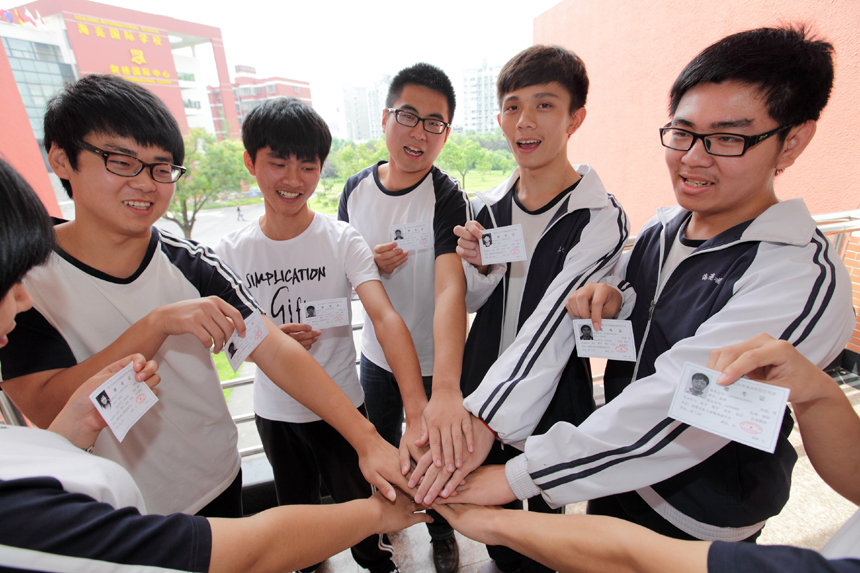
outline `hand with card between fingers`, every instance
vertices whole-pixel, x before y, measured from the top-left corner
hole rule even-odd
[[[287,323],[279,326],[279,329],[301,344],[306,350],[310,350],[313,344],[317,342],[321,334],[321,330],[314,330],[309,324],[293,323]]]
[[[220,352],[235,329],[244,337],[245,325],[241,313],[234,307],[216,295],[202,298],[183,301],[162,306],[152,311],[158,327],[164,335],[170,335],[191,334],[197,337],[205,347],[210,348],[216,353]]]
[[[468,221],[465,226],[455,226],[454,233],[459,237],[456,252],[463,260],[475,266],[481,274],[486,275],[490,267],[489,265],[483,265],[479,246],[484,228],[481,224],[476,221]]]
[[[432,452],[428,452],[417,464],[409,480],[409,487],[419,487],[415,494],[415,499],[426,504],[430,504],[440,496],[447,497],[453,494],[466,477],[478,468],[486,459],[496,438],[493,432],[481,421],[472,415],[472,423],[474,439],[474,447],[472,452],[467,452],[461,466],[453,472],[449,472],[446,467],[437,467],[433,462]]]
[[[396,268],[405,263],[408,257],[408,252],[397,247],[397,242],[391,242],[377,245],[373,249],[373,254],[374,260],[382,273],[389,274],[393,272]]]
[[[831,378],[797,351],[791,343],[783,340],[777,340],[766,334],[760,334],[750,339],[738,344],[711,351],[707,367],[722,372],[716,383],[723,385],[730,385],[743,376],[755,380],[790,389],[789,401],[794,405],[801,404],[838,395],[833,391],[838,388]]]
[[[610,285],[602,283],[589,283],[574,292],[567,298],[566,307],[571,316],[577,318],[591,318],[595,331],[600,330],[602,318],[613,318],[618,315],[622,305],[622,295],[618,289]]]
[[[136,381],[145,383],[152,388],[160,382],[160,377],[156,372],[159,365],[154,361],[147,361],[142,354],[134,354],[113,363],[108,366],[82,384],[72,395],[66,405],[56,417],[48,429],[65,437],[76,446],[85,449],[94,444],[99,432],[108,425],[95,407],[89,397],[91,393],[108,379],[133,361]],[[157,394],[157,389],[152,391]]]

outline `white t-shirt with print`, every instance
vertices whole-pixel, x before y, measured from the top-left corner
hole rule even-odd
[[[315,212],[314,219],[305,231],[293,239],[278,241],[270,239],[263,234],[259,220],[224,237],[215,248],[216,253],[235,271],[272,321],[278,325],[304,320],[306,303],[325,299],[346,298],[350,322],[343,326],[325,329],[309,351],[357,408],[364,400],[355,365],[356,359],[351,323],[352,319],[350,301],[353,288],[369,280],[381,280],[370,249],[359,233],[349,225]],[[269,420],[298,423],[312,422],[321,419],[283,391],[258,369],[254,380],[254,409],[257,415]]]

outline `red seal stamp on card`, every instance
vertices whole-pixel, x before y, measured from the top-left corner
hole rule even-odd
[[[754,435],[761,434],[763,430],[760,425],[754,422],[750,421],[744,421],[740,423],[741,429],[746,432]]]
[[[136,400],[137,404],[143,404],[146,400],[146,396],[142,393],[136,397]]]

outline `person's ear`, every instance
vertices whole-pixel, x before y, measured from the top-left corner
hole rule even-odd
[[[48,157],[49,164],[56,175],[61,179],[70,180],[70,175],[74,170],[70,163],[68,155],[62,148],[58,147],[56,143],[52,143],[47,155]]]
[[[781,171],[792,165],[807,147],[814,136],[817,128],[817,124],[815,120],[810,120],[790,129],[777,158],[776,170]]]
[[[256,176],[255,169],[254,161],[248,151],[245,151],[243,156],[245,165],[247,169],[252,176]]]
[[[570,121],[568,126],[567,131],[568,136],[570,136],[578,130],[581,126],[586,116],[586,107],[581,107],[574,112],[570,117]]]

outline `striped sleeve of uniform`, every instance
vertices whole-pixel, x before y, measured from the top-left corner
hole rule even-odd
[[[534,430],[554,395],[556,386],[574,348],[575,341],[572,324],[565,307],[567,296],[587,283],[597,281],[610,272],[620,257],[628,235],[627,218],[617,201],[608,194],[605,208],[590,209],[590,218],[576,247],[568,253],[563,268],[550,285],[535,310],[521,327],[514,342],[502,354],[486,374],[481,384],[463,403],[469,411],[489,424],[503,442],[519,447]]]
[[[239,310],[245,319],[254,312],[262,310],[236,273],[217,255],[210,248],[191,240],[161,232],[162,247],[173,265],[179,269],[202,296],[218,296]]]
[[[565,504],[639,489],[665,480],[702,462],[726,445],[728,440],[668,418],[669,407],[686,362],[705,365],[712,350],[744,341],[762,332],[791,341],[805,357],[824,368],[839,354],[849,339],[854,327],[849,276],[822,234],[815,231],[808,242],[791,244],[768,241],[759,242],[752,261],[734,281],[731,296],[720,310],[701,322],[692,336],[682,339],[657,357],[649,374],[629,384],[619,396],[594,413],[578,427],[568,424],[558,424],[545,434],[529,438],[524,447],[529,477],[554,508]],[[689,308],[685,311],[694,320],[699,309]],[[755,235],[757,228],[750,226],[749,235]]]

